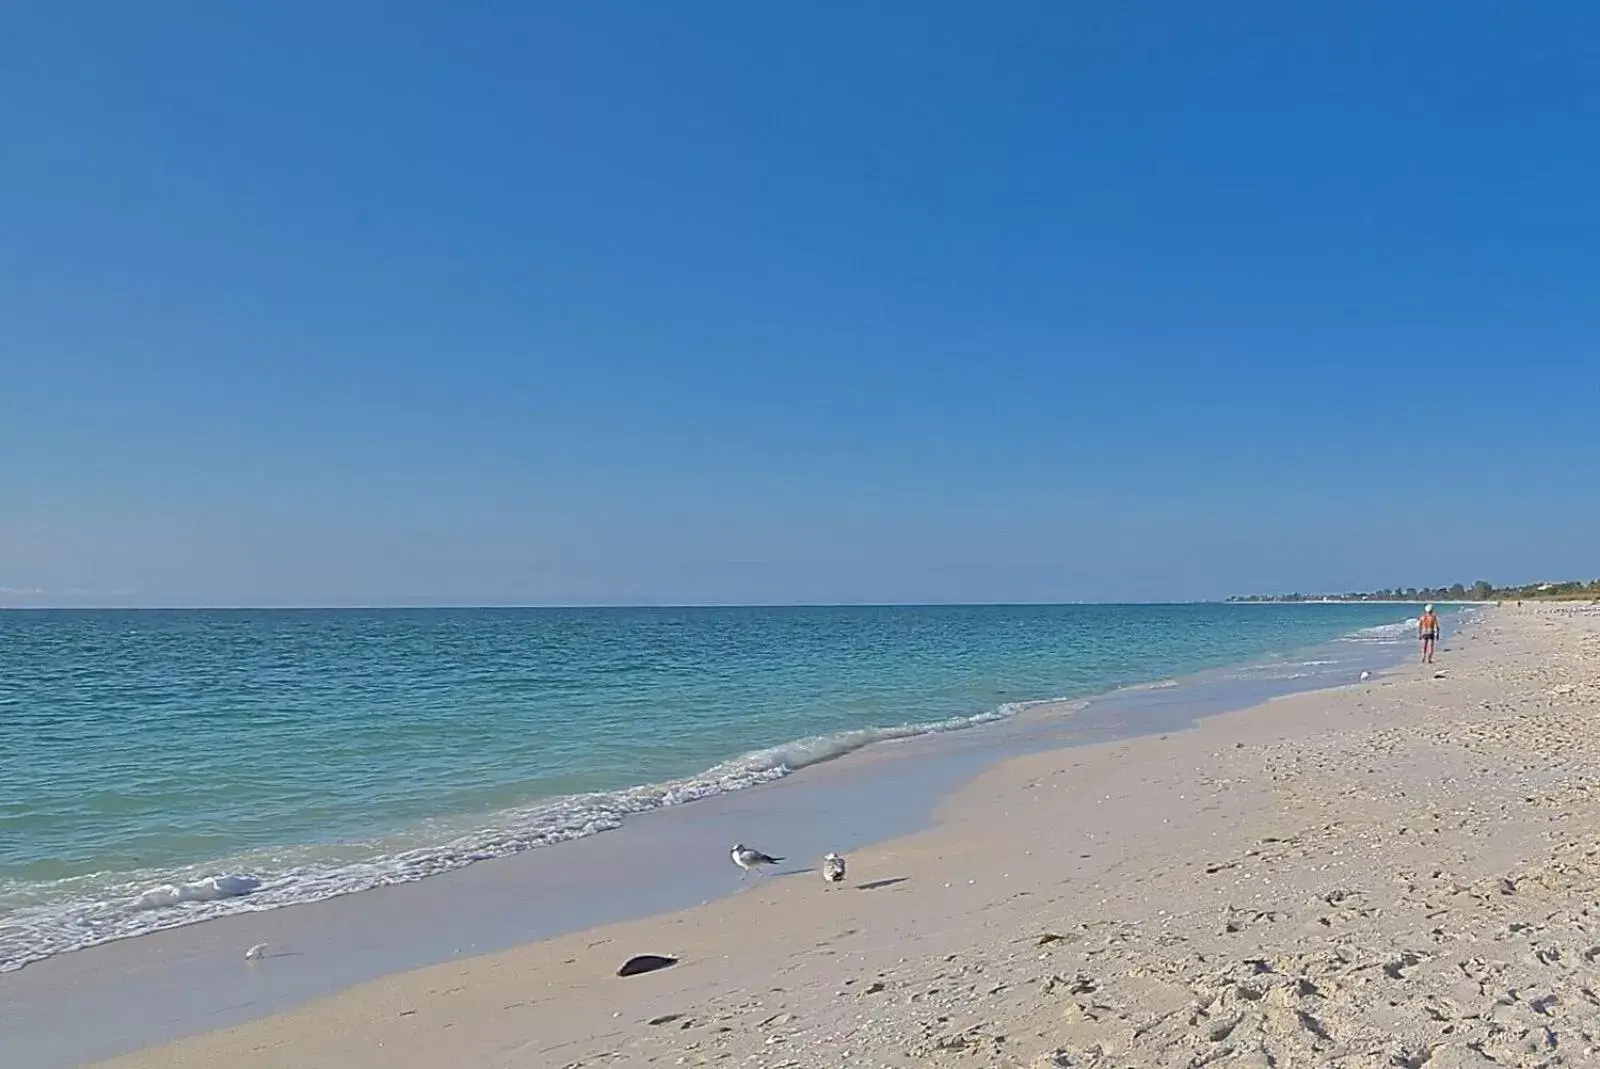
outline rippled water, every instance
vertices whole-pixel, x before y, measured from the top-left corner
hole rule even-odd
[[[925,730],[952,730],[1009,714],[1018,701],[1081,695],[1311,645],[1409,615],[1400,605],[610,609],[600,610],[0,611],[0,970],[64,949],[234,909],[269,907],[427,875],[476,860],[614,827],[627,813],[750,785],[883,737]]]

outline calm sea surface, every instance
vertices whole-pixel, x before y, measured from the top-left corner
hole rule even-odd
[[[1389,634],[1415,610],[1393,605],[732,608],[558,610],[0,611],[0,971],[59,951],[241,909],[267,908],[424,876],[479,860],[615,827],[627,814],[759,783],[883,738],[972,727],[1013,714],[1018,702],[1083,695],[1230,663],[1263,660],[1293,668],[1293,652],[1341,638]]]

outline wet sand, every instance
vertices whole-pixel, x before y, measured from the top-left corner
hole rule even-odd
[[[267,1066],[931,1065],[1582,1065],[1600,1060],[1600,845],[1600,744],[1588,721],[1600,711],[1600,613],[1583,606],[1486,612],[1465,635],[1450,637],[1436,667],[1405,666],[1361,684],[1284,698],[1161,736],[1024,755],[988,770],[942,805],[934,828],[851,853],[848,885],[829,891],[813,870],[771,879],[718,902],[378,979],[300,1009],[114,1060],[116,1067]],[[681,963],[651,975],[618,978],[615,968],[634,953],[673,954]]]

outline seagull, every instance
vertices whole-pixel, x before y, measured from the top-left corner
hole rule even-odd
[[[755,870],[764,865],[775,865],[785,858],[770,856],[745,846],[741,843],[733,846],[730,852],[730,857],[734,864],[744,872]]]
[[[256,961],[261,960],[266,957],[266,952],[269,944],[263,943],[252,945],[245,953],[245,959],[249,961]]]
[[[843,883],[846,872],[846,863],[843,857],[834,852],[830,852],[824,857],[821,870],[824,880],[829,884]]]
[[[1371,678],[1371,674],[1370,671],[1363,670],[1360,675],[1360,680],[1365,681]]]

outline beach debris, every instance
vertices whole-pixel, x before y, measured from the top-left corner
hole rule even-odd
[[[1065,936],[1052,932],[1046,932],[1039,936],[1036,945],[1043,946],[1055,942],[1064,940]]]
[[[762,866],[774,865],[784,860],[784,858],[771,856],[746,846],[741,843],[733,846],[730,852],[731,861],[744,873],[751,871],[759,871]]]
[[[643,974],[670,967],[678,963],[678,959],[669,956],[650,954],[632,956],[617,969],[617,976],[622,977]]]
[[[844,858],[836,853],[831,851],[823,857],[821,873],[826,883],[831,884],[843,883],[846,873],[846,863]]]
[[[264,943],[258,943],[248,948],[244,955],[245,959],[249,961],[258,961],[263,959],[267,956],[268,944]]]

